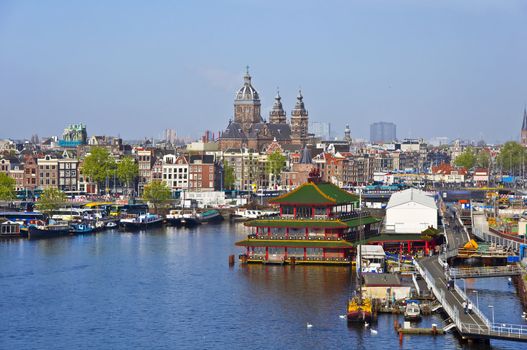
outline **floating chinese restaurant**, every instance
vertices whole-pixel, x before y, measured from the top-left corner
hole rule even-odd
[[[362,226],[365,233],[375,234],[379,232],[380,219],[372,217],[367,213],[359,211],[359,197],[344,190],[330,183],[319,182],[312,178],[307,182],[294,190],[269,201],[271,205],[279,206],[279,217],[252,220],[245,223],[252,231],[245,240],[237,242],[237,246],[246,247],[246,253],[241,256],[242,261],[251,263],[304,264],[308,263],[317,264],[350,264],[353,260],[354,244],[357,240],[359,230]]]

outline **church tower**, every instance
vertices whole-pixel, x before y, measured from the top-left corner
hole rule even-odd
[[[307,142],[308,134],[308,112],[305,108],[301,91],[299,91],[296,104],[294,108],[291,113],[291,138],[293,144],[304,144]]]
[[[277,90],[277,94],[272,109],[269,113],[269,123],[274,124],[285,124],[286,122],[286,113],[283,108],[281,101],[281,97],[278,91]]]
[[[352,139],[351,138],[351,131],[349,127],[349,125],[346,125],[344,132],[344,141],[348,141],[346,142],[351,143]]]
[[[251,77],[249,74],[248,66],[244,79],[244,85],[237,91],[234,103],[234,122],[240,124],[243,131],[247,134],[253,123],[262,123],[263,121],[260,112],[261,108],[261,104],[258,93],[251,83]]]
[[[521,132],[521,143],[523,146],[527,146],[527,108],[524,108],[523,122]]]

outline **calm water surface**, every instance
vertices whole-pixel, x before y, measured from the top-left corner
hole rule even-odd
[[[223,224],[216,226],[203,226],[193,229],[165,228],[142,233],[125,233],[113,231],[91,235],[36,241],[0,241],[0,349],[321,349],[457,349],[464,348],[453,335],[435,337],[419,336],[405,337],[401,346],[393,329],[394,315],[380,315],[376,328],[378,335],[363,327],[348,328],[346,321],[338,318],[345,310],[349,286],[349,270],[344,267],[321,267],[242,266],[228,267],[228,255],[241,253],[233,244],[247,235],[242,225]],[[515,296],[514,287],[508,285],[506,279],[467,281],[467,290],[477,289],[481,308],[489,315],[488,304],[496,306],[496,321],[521,322],[521,308]],[[491,346],[498,349],[518,349],[527,348],[524,344],[495,341]],[[423,320],[420,326],[428,326],[433,323],[442,324],[440,318],[433,316]],[[306,329],[307,321],[315,327]]]

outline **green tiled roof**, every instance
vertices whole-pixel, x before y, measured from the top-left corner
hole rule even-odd
[[[328,183],[320,183],[316,184],[311,181],[300,186],[294,190],[269,201],[270,203],[281,204],[294,204],[317,205],[335,205],[353,203],[358,202],[358,196],[351,194],[335,185]]]
[[[263,247],[302,247],[325,248],[344,248],[348,249],[354,247],[351,243],[344,240],[337,241],[319,240],[275,240],[253,239],[246,239],[235,243],[236,246]]]

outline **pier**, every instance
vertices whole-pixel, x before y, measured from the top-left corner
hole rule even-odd
[[[443,309],[448,316],[459,333],[465,339],[481,339],[485,340],[496,339],[520,341],[527,342],[527,326],[503,323],[490,322],[484,314],[474,305],[471,313],[464,313],[463,302],[470,300],[463,291],[457,284],[454,284],[454,289],[450,291],[447,287],[448,282],[445,274],[443,262],[436,256],[420,259],[422,260],[413,262],[417,269],[437,299],[441,304]]]

